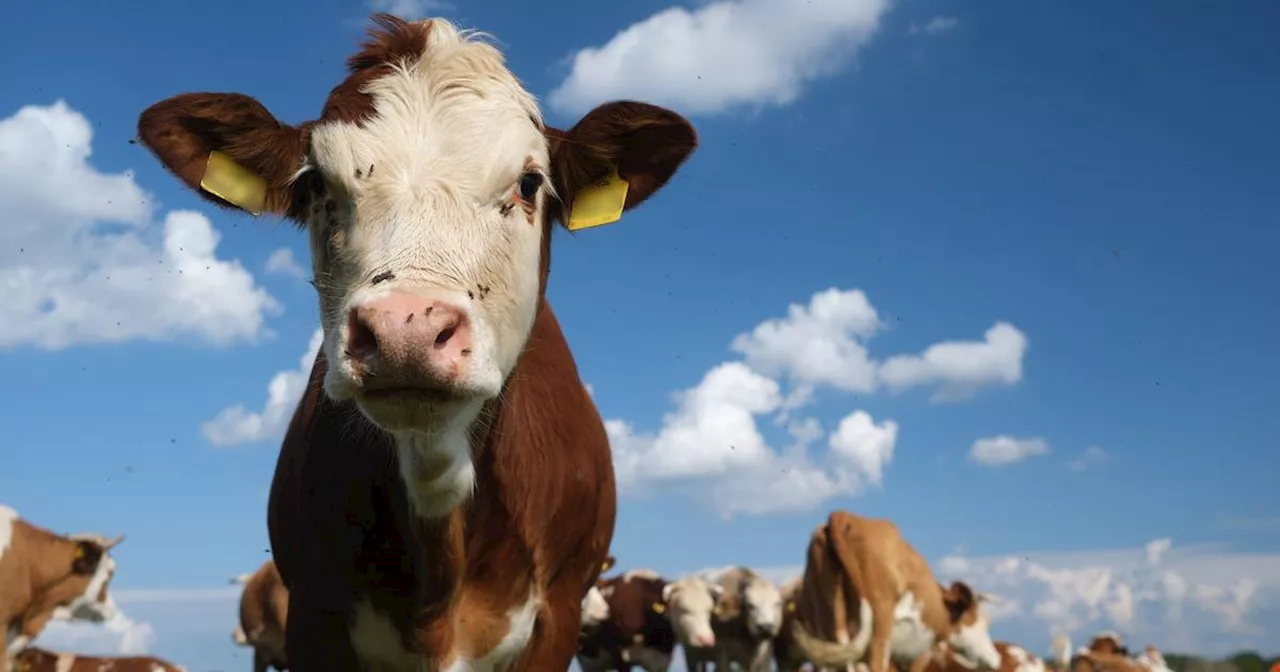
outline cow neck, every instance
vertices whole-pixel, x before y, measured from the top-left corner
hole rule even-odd
[[[45,589],[67,578],[71,573],[71,567],[74,557],[75,542],[59,536],[52,532],[23,521],[17,521],[17,525],[25,526],[27,530],[25,543],[33,560],[32,571],[33,586],[41,590]]]
[[[937,635],[938,639],[944,639],[950,635],[955,627],[950,618],[943,596],[941,587],[934,580],[929,580],[923,585],[915,586],[909,589],[915,593],[921,605],[921,618],[924,624]]]

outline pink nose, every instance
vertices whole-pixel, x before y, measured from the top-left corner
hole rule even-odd
[[[696,647],[711,647],[715,645],[715,638],[713,634],[699,634],[692,637],[692,644]]]
[[[361,376],[364,388],[369,391],[411,388],[441,389],[451,387],[463,374],[471,352],[471,324],[466,312],[456,305],[405,292],[395,292],[356,307],[349,313],[346,355]]]

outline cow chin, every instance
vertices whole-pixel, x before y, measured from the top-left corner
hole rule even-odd
[[[951,645],[965,657],[983,667],[989,669],[999,669],[1001,662],[1001,657],[991,638],[988,626],[984,619],[971,625],[961,626],[957,632],[950,638]]]

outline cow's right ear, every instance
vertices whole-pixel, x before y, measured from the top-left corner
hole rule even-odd
[[[72,573],[78,575],[91,575],[96,572],[99,563],[105,551],[100,545],[93,541],[77,540],[71,568]]]
[[[608,555],[605,559],[602,564],[600,572],[601,574],[605,573],[609,571],[615,566],[616,562],[616,558],[612,555]]]
[[[294,200],[294,181],[303,167],[307,150],[306,130],[281,123],[256,99],[242,94],[226,93],[186,93],[153,104],[142,112],[138,121],[138,138],[166,168],[204,198],[222,207],[238,209],[256,215],[267,212],[283,216],[290,214]]]
[[[974,591],[966,583],[959,581],[955,581],[944,591],[944,601],[947,607],[950,618],[953,623],[958,621],[967,611],[975,605],[977,601]]]

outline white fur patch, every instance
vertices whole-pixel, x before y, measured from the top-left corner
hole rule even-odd
[[[651,580],[656,580],[661,578],[657,572],[649,569],[633,569],[624,573],[622,577],[624,581],[629,582],[636,578],[641,578]]]
[[[895,605],[893,613],[894,625],[892,630],[890,651],[893,658],[902,661],[912,661],[928,651],[936,641],[936,633],[924,623],[922,615],[922,606],[913,592],[908,591],[903,594]]]
[[[76,659],[76,655],[71,653],[61,653],[57,655],[56,662],[56,672],[70,672],[71,669]]]
[[[17,634],[16,630],[11,629],[8,631],[9,637],[9,642],[6,649],[8,655],[15,655],[27,647],[31,640],[30,638],[24,635]]]
[[[949,636],[949,644],[960,654],[968,658],[981,666],[997,669],[1001,662],[1001,657],[990,635],[988,616],[980,610],[976,621],[972,624],[959,627]]]
[[[496,672],[507,669],[527,646],[533,632],[542,603],[540,597],[532,596],[522,605],[508,611],[509,630],[499,643],[483,658],[476,660],[469,660],[461,656],[441,672]]]
[[[480,403],[476,402],[473,410],[452,420],[447,430],[438,435],[405,432],[396,434],[396,442],[400,472],[407,485],[408,496],[416,515],[428,519],[443,517],[465,501],[474,491],[476,475],[472,458],[468,427],[479,411]],[[423,478],[424,473],[434,474],[429,478]]]
[[[16,511],[9,507],[0,504],[0,559],[2,559],[8,550],[12,542],[13,534],[13,526],[19,517]]]
[[[610,607],[601,589],[593,585],[588,590],[582,601],[581,608],[581,621],[584,626],[596,626],[607,620],[610,616]]]

